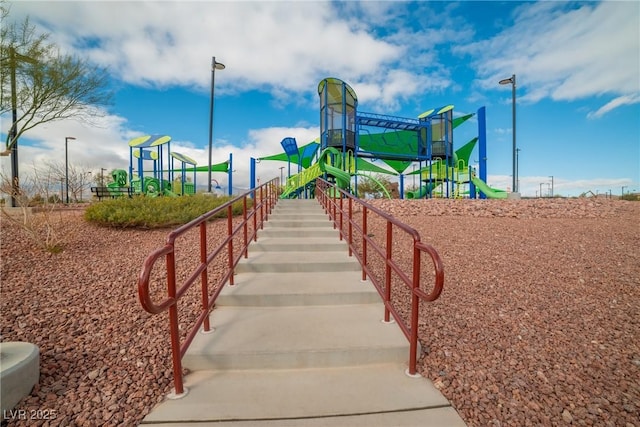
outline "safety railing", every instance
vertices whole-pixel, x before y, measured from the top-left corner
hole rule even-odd
[[[248,243],[257,240],[257,231],[262,228],[278,199],[279,180],[276,178],[231,200],[176,229],[168,235],[165,245],[151,253],[144,262],[138,280],[138,296],[144,310],[152,314],[160,314],[168,310],[174,382],[174,397],[180,397],[186,394],[183,383],[182,372],[182,358],[201,327],[205,333],[210,331],[209,315],[215,304],[217,298],[226,283],[233,285],[235,268],[242,257],[248,257]],[[182,338],[180,332],[178,302],[200,278],[200,296],[201,306],[198,314],[189,313],[197,317]],[[199,260],[183,259],[179,266],[176,259],[178,238],[184,238],[185,246],[193,246],[193,236],[188,233],[197,233],[199,240]],[[207,236],[207,229],[214,219],[226,215],[226,235]],[[153,297],[159,292],[152,292],[151,285],[166,279],[167,295],[160,301],[154,301]],[[242,216],[233,216],[233,207],[242,204]],[[187,271],[179,271],[183,281],[178,285],[177,271],[180,266],[182,270],[191,263],[195,265],[188,266]],[[219,270],[209,278],[209,267],[214,263]],[[165,259],[164,271],[156,264],[161,258]]]
[[[444,271],[442,261],[435,248],[421,241],[417,231],[386,213],[319,177],[316,186],[316,196],[340,233],[340,239],[348,242],[349,256],[356,256],[362,267],[362,280],[369,278],[382,298],[384,305],[384,321],[389,323],[391,314],[409,341],[410,351],[408,372],[411,376],[416,374],[420,301],[434,301],[440,296],[444,283]],[[422,253],[427,253],[434,269],[428,274],[422,270]],[[373,221],[385,230],[385,234],[381,239],[370,232],[370,225]],[[434,280],[433,288],[427,293],[421,287],[421,281],[428,277]],[[402,247],[403,241],[411,254],[403,257],[406,253]],[[410,306],[408,320],[405,315],[407,302]],[[402,286],[411,294],[404,298]],[[397,233],[394,239],[394,229]]]

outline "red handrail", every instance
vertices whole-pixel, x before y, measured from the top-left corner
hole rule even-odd
[[[416,375],[419,313],[420,300],[433,302],[440,296],[444,283],[444,270],[442,261],[435,248],[421,241],[417,231],[386,213],[319,177],[316,183],[316,196],[334,223],[334,228],[340,227],[340,238],[346,238],[349,248],[349,256],[354,255],[362,265],[362,279],[369,277],[383,300],[385,309],[384,318],[388,323],[391,314],[409,341],[410,351],[408,374]],[[393,229],[398,229],[410,237],[412,241],[411,277],[405,273],[393,256]],[[399,313],[399,307],[395,307],[392,297],[392,272],[411,290],[411,307],[408,325]],[[421,255],[424,251],[432,260],[434,272],[434,286],[429,294],[420,288],[421,277]],[[386,222],[385,244],[383,248],[378,245],[369,234],[368,227],[371,212]],[[373,273],[373,269],[384,263],[383,282]],[[360,224],[355,216],[353,206],[354,202],[362,207],[362,215]],[[344,208],[343,199],[348,199],[348,208]],[[371,255],[378,255],[379,259],[371,259]],[[347,224],[347,231],[343,230],[345,220]],[[354,236],[354,232],[359,235],[361,240]],[[339,195],[337,199],[328,194]],[[331,186],[335,190],[328,191]]]
[[[204,331],[210,331],[209,315],[222,289],[227,282],[233,286],[234,270],[241,258],[248,256],[248,245],[252,240],[257,241],[258,226],[261,230],[278,199],[279,178],[276,178],[254,189],[248,191],[172,231],[168,236],[165,245],[152,252],[144,262],[138,280],[138,294],[141,305],[148,313],[157,314],[169,310],[170,336],[174,382],[174,390],[176,397],[184,394],[181,360],[202,325]],[[176,239],[196,227],[199,231],[200,255],[198,265],[180,286],[176,286],[176,260],[175,255]],[[178,301],[197,280],[200,276],[202,309],[181,345],[178,324]],[[167,279],[167,296],[161,302],[154,302],[150,295],[150,277],[156,263],[161,257],[165,257]],[[220,244],[213,248],[207,248],[207,222],[226,210],[227,234]],[[213,286],[213,294],[209,294],[210,287],[207,268],[219,255],[226,254],[228,258],[227,269]],[[243,207],[242,220],[234,228],[233,205],[241,201]],[[234,256],[234,238],[242,231],[242,247],[237,250],[238,255]],[[254,199],[250,211],[247,204],[248,199]],[[250,221],[254,222],[250,236],[248,225]]]

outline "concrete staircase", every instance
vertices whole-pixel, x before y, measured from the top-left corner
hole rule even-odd
[[[409,352],[407,341],[397,325],[382,323],[383,306],[373,284],[361,281],[359,262],[347,256],[347,247],[316,200],[280,200],[258,238],[249,248],[249,257],[238,265],[234,287],[226,286],[211,316],[212,333],[198,335],[183,359],[183,365],[193,372],[184,378],[189,394],[180,400],[165,400],[146,416],[142,424],[169,425],[193,425],[279,426],[464,426],[462,419],[433,385],[426,379],[408,377],[405,373]]]

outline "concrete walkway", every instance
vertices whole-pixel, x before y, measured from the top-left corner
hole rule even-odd
[[[192,372],[184,378],[188,393],[183,399],[163,401],[145,417],[141,425],[172,426],[180,425],[252,427],[257,426],[464,426],[462,419],[430,381],[423,378],[411,378],[405,374],[409,353],[408,342],[396,324],[382,322],[383,306],[371,282],[362,282],[358,261],[348,256],[346,243],[339,241],[337,232],[316,200],[280,200],[256,241],[249,246],[249,257],[238,265],[234,287],[226,286],[211,317],[212,333],[197,336],[183,359],[183,365]]]

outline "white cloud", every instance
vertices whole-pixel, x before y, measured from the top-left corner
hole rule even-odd
[[[591,119],[599,118],[618,107],[625,105],[632,105],[640,102],[640,94],[634,94],[630,95],[621,96],[610,101],[598,109],[597,111],[588,113],[587,117]]]
[[[22,8],[49,31],[60,46],[92,58],[96,62],[110,66],[114,74],[127,83],[159,86],[178,85],[208,87],[210,58],[214,55],[227,66],[221,91],[233,91],[266,86],[293,91],[313,91],[313,85],[328,74],[339,75],[354,79],[370,73],[382,63],[396,60],[402,53],[402,48],[371,36],[361,22],[357,28],[338,15],[330,2],[131,2],[66,2],[60,3],[38,2],[21,4]],[[73,33],[63,36],[63,29],[73,28]]]
[[[449,69],[443,65],[438,52],[442,48],[449,49],[451,40],[462,42],[471,38],[473,33],[468,24],[450,17],[448,11],[438,13],[433,6],[425,3],[383,2],[225,2],[209,1],[47,2],[16,2],[11,15],[16,19],[27,13],[63,50],[81,55],[110,68],[114,77],[128,84],[161,88],[172,86],[193,87],[204,92],[209,88],[211,55],[228,67],[225,71],[216,75],[219,95],[238,93],[249,89],[270,92],[279,104],[299,102],[301,97],[314,98],[316,84],[325,77],[336,77],[367,88],[362,99],[381,109],[395,110],[402,101],[417,93],[439,92],[453,84]]]
[[[34,166],[42,166],[49,163],[60,165],[65,164],[65,137],[72,136],[77,139],[68,141],[67,148],[69,164],[80,169],[93,171],[96,178],[103,167],[108,171],[117,168],[129,170],[129,140],[142,134],[129,131],[126,127],[126,120],[120,117],[107,115],[101,118],[98,127],[75,121],[53,122],[46,125],[35,127],[29,134],[28,145],[24,141],[19,146],[19,173],[23,180],[33,173]],[[308,127],[275,127],[247,130],[246,143],[241,148],[216,138],[212,150],[212,162],[216,164],[229,160],[229,154],[233,153],[233,185],[235,189],[248,188],[250,173],[250,159],[283,152],[279,141],[288,136],[296,138],[299,147],[314,140],[320,134],[317,125]],[[198,165],[208,165],[208,147],[199,148],[191,141],[172,140],[171,151],[187,155],[197,161]],[[281,176],[279,167],[288,166],[286,162],[264,161],[257,164],[257,175],[263,181]],[[10,176],[10,156],[0,157],[0,172],[6,177]],[[227,174],[216,172],[211,176],[226,188]],[[198,186],[207,184],[208,173],[199,173],[197,177]],[[294,165],[292,173],[298,172]]]
[[[640,30],[638,24],[640,5],[636,2],[606,2],[584,3],[547,2],[527,3],[516,9],[513,26],[492,38],[457,48],[458,52],[472,54],[481,79],[478,83],[485,89],[495,89],[497,80],[516,72],[521,102],[535,102],[544,98],[567,101],[602,95],[625,96],[638,102],[640,65]],[[611,106],[620,106],[624,103],[615,103]]]

